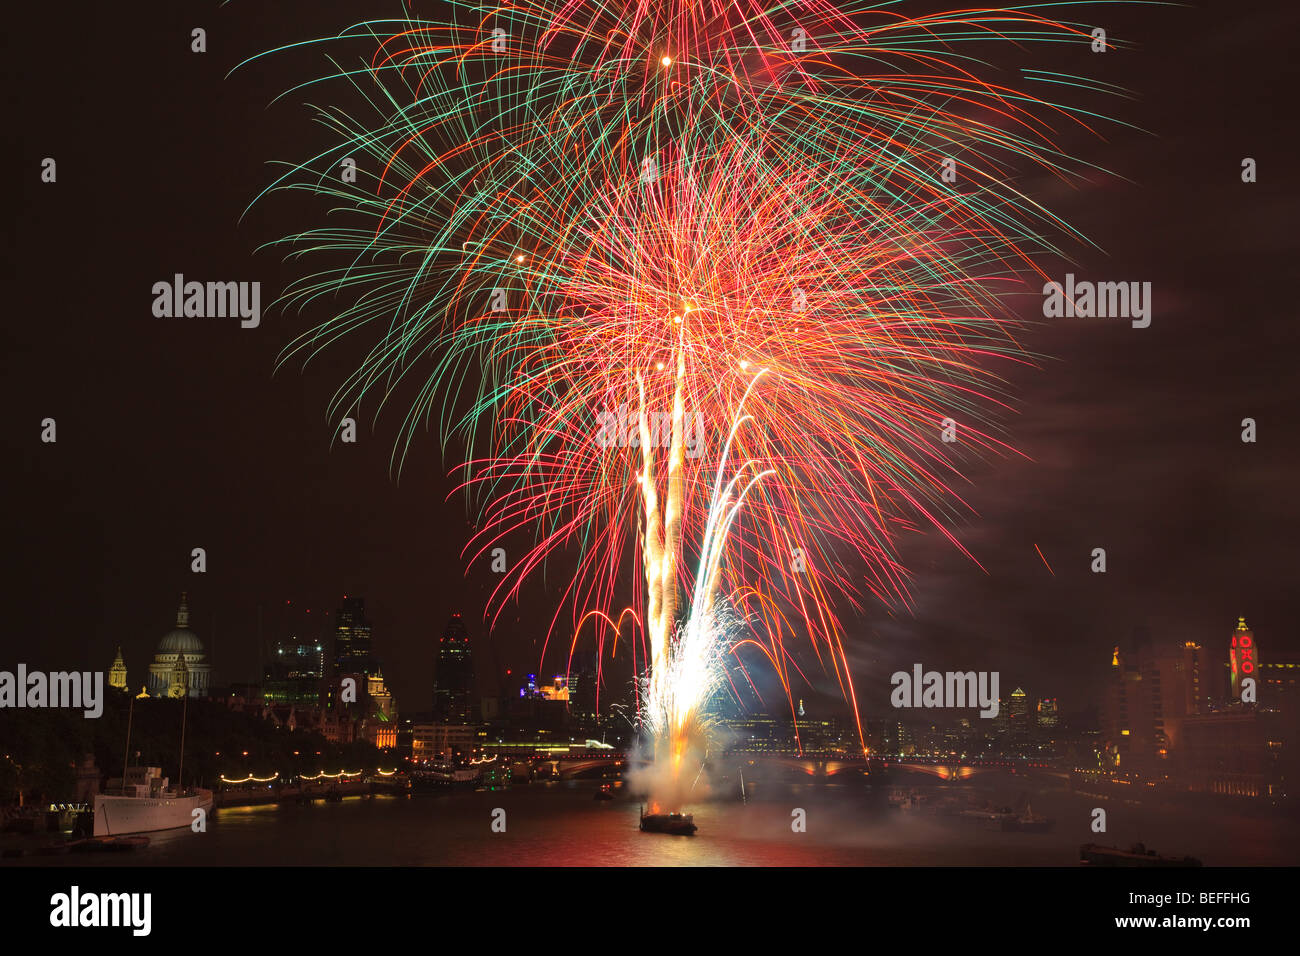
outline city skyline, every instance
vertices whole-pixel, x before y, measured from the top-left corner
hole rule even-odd
[[[564,665],[544,669],[529,661],[501,663],[489,637],[473,638],[460,613],[451,613],[422,668],[403,658],[393,661],[388,672],[405,674],[399,683],[388,675],[386,683],[403,688],[395,696],[412,702],[406,710],[438,716],[440,705],[427,706],[431,692],[436,695],[440,672],[447,675],[456,665],[438,667],[439,655],[445,655],[448,633],[467,643],[471,654],[470,673],[475,689],[472,706],[481,698],[510,694],[524,684],[527,676],[536,675],[540,681],[567,676]],[[212,660],[211,650],[205,644],[206,664],[216,676],[213,688],[223,692],[232,686],[262,687],[270,677],[277,648],[305,642],[313,644],[322,661],[321,686],[327,686],[342,673],[336,659],[340,645],[348,646],[347,625],[341,631],[336,612],[317,610],[314,616],[299,608],[285,616],[296,620],[281,637],[267,637],[260,666],[244,675],[227,676]],[[1234,638],[1244,624],[1244,616],[1239,616],[1236,627],[1215,638],[1198,639],[1182,635],[1161,637],[1142,625],[1115,639],[1115,647],[1156,646],[1172,650],[1193,644],[1204,648],[1205,658],[1215,670],[1215,679],[1227,680]],[[1046,699],[1055,702],[1062,717],[1098,711],[1106,702],[1108,675],[1101,656],[1092,662],[1099,693],[1060,704],[1061,693],[1019,678],[1025,671],[1009,671],[1002,687],[1001,701],[1005,704],[1013,691],[1031,685],[1030,705]],[[876,658],[876,677],[860,689],[871,693],[886,685],[895,667],[912,664],[902,649],[890,657]],[[607,675],[599,690],[603,710],[610,700],[627,704],[633,695],[629,679],[621,686]],[[780,714],[791,706],[784,698],[772,694],[765,703],[747,692],[742,711]],[[821,716],[849,717],[852,711],[842,702],[827,694],[816,707]],[[877,695],[866,698],[874,705],[860,716],[878,718],[890,712]],[[339,610],[365,608],[365,596],[342,596]],[[382,655],[371,651],[372,625],[366,617],[366,659],[381,663]],[[128,644],[119,644],[116,651],[122,654],[129,680],[134,671]],[[1269,640],[1271,655],[1298,656],[1287,645]],[[154,661],[157,647],[140,656],[142,660]],[[586,657],[595,658],[590,652],[580,652],[575,671]],[[811,696],[797,693],[800,705]],[[737,670],[734,680],[741,681],[744,676]],[[465,703],[450,708],[462,712]]]

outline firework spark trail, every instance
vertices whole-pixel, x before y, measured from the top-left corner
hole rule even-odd
[[[746,387],[760,364],[773,369],[773,385],[754,398],[755,415],[779,438],[755,440],[746,452],[773,463],[784,480],[762,499],[758,549],[743,557],[764,580],[790,578],[783,566],[796,546],[808,550],[812,577],[842,578],[821,542],[858,535],[857,550],[878,556],[872,589],[883,595],[902,585],[886,554],[899,517],[889,505],[901,495],[938,503],[946,493],[939,473],[953,468],[935,440],[937,423],[966,400],[951,387],[967,375],[970,389],[979,381],[975,359],[1016,353],[984,312],[959,316],[954,309],[971,283],[958,262],[939,263],[936,241],[916,226],[885,243],[836,237],[848,213],[815,181],[768,180],[746,166],[739,152],[721,156],[707,177],[672,174],[674,189],[666,200],[647,202],[632,192],[608,201],[605,226],[584,236],[584,255],[547,266],[553,274],[565,268],[565,302],[554,306],[558,325],[575,335],[528,338],[526,356],[511,356],[508,363],[528,371],[503,398],[511,421],[529,423],[499,447],[518,451],[475,464],[478,479],[510,489],[496,496],[483,524],[484,549],[504,534],[552,515],[563,498],[604,510],[612,523],[637,514],[636,498],[655,488],[625,471],[618,452],[593,441],[595,411],[627,405],[639,411],[641,475],[654,469],[645,410],[672,410],[673,435],[680,426],[678,402],[705,418],[705,434],[725,434],[728,395]],[[669,468],[684,478],[687,502],[707,502],[706,464],[668,456]],[[661,533],[657,498],[650,510],[648,579],[659,582]],[[515,320],[486,315],[483,345],[506,349]],[[805,314],[792,301],[791,272],[800,276],[812,304]],[[582,384],[568,401],[555,402],[556,377]],[[700,541],[704,514],[687,511],[688,541]],[[788,215],[791,194],[811,197],[801,217]],[[975,428],[970,440],[998,448],[997,440]],[[901,255],[905,245],[915,252],[936,249],[926,260]],[[649,608],[659,606],[652,582]]]
[[[547,633],[597,620],[599,646],[621,632],[620,574],[630,561],[644,570],[629,610],[644,639],[646,721],[657,727],[692,725],[720,646],[759,648],[788,692],[795,665],[786,640],[801,633],[853,701],[837,608],[861,608],[861,593],[906,604],[905,572],[894,555],[899,533],[930,525],[949,537],[964,451],[936,442],[942,419],[961,420],[965,452],[1009,451],[987,420],[1005,410],[997,364],[1026,361],[1001,302],[1053,247],[1046,234],[1078,235],[1016,187],[1016,176],[1036,168],[1064,178],[1080,168],[1053,145],[1055,129],[1095,118],[978,77],[979,61],[954,52],[964,42],[1079,43],[1087,28],[1044,18],[1031,7],[905,17],[884,5],[708,0],[595,7],[577,0],[522,0],[507,7],[459,3],[452,23],[409,18],[360,23],[327,42],[366,58],[321,80],[343,82],[371,120],[323,107],[317,115],[338,141],[314,158],[291,166],[268,190],[303,190],[334,202],[342,220],[285,238],[282,244],[325,263],[286,291],[282,305],[333,311],[285,353],[305,360],[340,340],[370,339],[369,349],[329,409],[353,412],[368,395],[406,406],[395,466],[421,426],[435,418],[442,439],[464,438],[463,486],[485,502],[469,559],[526,533],[534,542],[492,596],[496,614],[553,555],[576,554],[578,565]],[[634,411],[624,442],[598,441],[597,415],[622,407]],[[937,169],[959,155],[966,189],[944,182]],[[358,182],[340,182],[333,168],[341,155],[357,158]],[[756,426],[738,431],[729,411],[743,403]],[[746,463],[722,485],[724,460]],[[703,435],[706,453],[693,458],[688,441]],[[678,594],[691,594],[682,625]],[[728,435],[720,453],[707,440]]]

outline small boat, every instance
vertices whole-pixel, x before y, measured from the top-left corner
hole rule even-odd
[[[666,833],[676,835],[693,835],[699,828],[694,824],[692,815],[679,813],[656,813],[646,814],[642,807],[640,821],[640,829],[644,832]]]
[[[1018,832],[1041,833],[1051,832],[1057,822],[1053,819],[1034,814],[1032,807],[1027,804],[1025,813],[1017,817],[1017,828]]]
[[[1095,844],[1084,844],[1080,849],[1080,864],[1095,866],[1150,867],[1201,867],[1203,862],[1189,855],[1181,858],[1159,856],[1153,850],[1149,850],[1141,843],[1137,843],[1126,851],[1116,847],[1107,847]]]
[[[606,783],[601,785],[594,795],[594,799],[598,801],[607,801],[615,799],[611,784]]]

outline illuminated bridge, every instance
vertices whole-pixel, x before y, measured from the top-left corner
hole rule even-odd
[[[767,753],[730,753],[715,761],[721,769],[734,764],[742,769],[748,766],[760,770],[780,769],[817,778],[827,778],[845,775],[890,776],[896,773],[917,773],[943,780],[961,781],[988,772],[1007,773],[1052,772],[1051,766],[1045,762],[1025,760],[977,760],[946,757],[868,757],[857,755],[826,755],[771,752]]]
[[[533,773],[564,779],[569,779],[584,776],[599,776],[612,771],[623,772],[629,764],[630,758],[626,753],[609,748],[580,745],[488,745],[483,748],[485,753],[498,755],[509,759],[515,768],[525,767]]]
[[[947,781],[961,781],[985,773],[1063,773],[1040,761],[1004,759],[990,760],[919,756],[871,756],[835,754],[803,754],[792,752],[732,752],[710,759],[709,763],[718,770],[753,768],[757,773],[779,771],[816,778],[828,778],[853,775],[889,777],[898,774],[920,774]],[[630,767],[645,765],[644,758],[609,748],[580,745],[503,745],[484,747],[485,752],[508,758],[516,769],[561,779],[606,775],[611,771],[625,773]]]

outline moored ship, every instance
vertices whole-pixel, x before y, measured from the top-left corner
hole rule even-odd
[[[460,766],[451,760],[424,761],[409,773],[413,791],[422,792],[450,787],[471,789],[475,788],[481,783],[483,776],[481,768],[477,766]]]
[[[193,823],[195,809],[209,811],[213,804],[213,791],[201,789],[182,791],[168,789],[169,779],[161,776],[161,767],[130,767],[121,786],[94,796],[93,807],[94,818],[93,835],[97,837],[149,832],[187,827]]]

